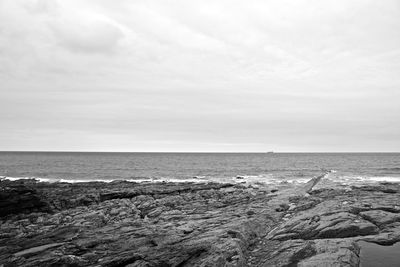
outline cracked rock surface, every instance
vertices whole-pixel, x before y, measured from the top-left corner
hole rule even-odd
[[[284,190],[273,188],[255,188],[243,185],[209,183],[205,184],[181,183],[134,183],[121,181],[109,183],[96,182],[75,184],[59,183],[41,183],[31,180],[8,181],[4,180],[0,182],[0,266],[210,266],[359,266],[360,240],[385,245],[389,245],[400,241],[400,186],[396,184],[380,184],[341,189],[320,188],[306,194],[300,190]]]

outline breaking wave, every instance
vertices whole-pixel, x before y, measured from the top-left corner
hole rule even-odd
[[[314,177],[281,178],[277,178],[272,174],[261,174],[259,175],[239,175],[230,177],[195,176],[188,178],[158,177],[133,177],[123,180],[124,181],[135,183],[158,183],[162,182],[167,183],[218,183],[223,183],[240,184],[256,186],[293,186],[306,183]],[[337,174],[336,170],[331,170],[320,182],[320,187],[331,185],[339,185],[346,186],[386,182],[395,183],[400,183],[400,177],[390,176],[373,176],[351,175],[345,175]],[[0,176],[0,180],[7,180],[14,181],[24,179],[28,179],[35,180],[39,182],[56,183],[73,183],[96,182],[102,182],[109,183],[115,181],[121,181],[121,179],[77,179],[55,178],[29,177],[18,177]]]

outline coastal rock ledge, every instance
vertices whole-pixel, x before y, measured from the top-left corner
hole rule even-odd
[[[388,183],[342,189],[317,189],[305,194],[300,191],[271,188],[256,188],[244,185],[209,183],[205,184],[183,183],[136,183],[121,181],[108,183],[92,182],[75,184],[61,183],[46,183],[29,180],[8,181],[2,179],[0,186],[0,266],[103,266],[112,267],[127,266],[131,267],[160,266],[360,266],[360,250],[359,241],[373,242],[382,245],[390,245],[400,241],[400,185]]]

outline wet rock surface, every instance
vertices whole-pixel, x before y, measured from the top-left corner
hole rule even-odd
[[[360,261],[359,241],[372,242],[383,245],[393,244],[400,240],[400,186],[396,184],[382,184],[342,189],[320,189],[311,191],[258,188],[232,184],[154,183],[133,183],[124,181],[108,183],[95,182],[74,184],[60,183],[40,183],[32,180],[16,181],[0,181],[0,266],[204,266],[358,266]]]

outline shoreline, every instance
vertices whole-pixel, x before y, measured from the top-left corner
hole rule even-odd
[[[47,183],[30,180],[0,180],[0,231],[0,265],[9,266],[146,266],[279,266],[293,265],[304,266],[317,266],[337,262],[345,266],[358,266],[360,261],[360,240],[387,245],[393,244],[400,240],[400,184],[380,183],[372,185],[354,186],[349,189],[315,188],[307,193],[296,190],[277,189],[273,186],[256,187],[239,184],[205,183],[134,183],[125,181],[73,183]]]
[[[50,178],[46,178],[33,176],[27,177],[13,177],[2,175],[0,175],[0,181],[5,180],[12,181],[29,180],[46,183],[85,183],[96,182],[111,183],[120,182],[143,183],[204,183],[243,184],[255,186],[276,186],[292,184],[294,186],[302,185],[308,182],[311,178],[293,178],[289,179],[279,178],[274,178],[270,175],[263,174],[259,175],[239,175],[230,177],[195,176],[188,178],[154,177],[137,177],[125,179],[98,179]],[[400,176],[377,176],[355,175],[348,176],[344,176],[334,177],[333,179],[325,178],[323,182],[329,181],[330,185],[335,184],[339,186],[369,185],[383,183],[400,183]],[[336,173],[335,169],[330,171],[330,173]]]

